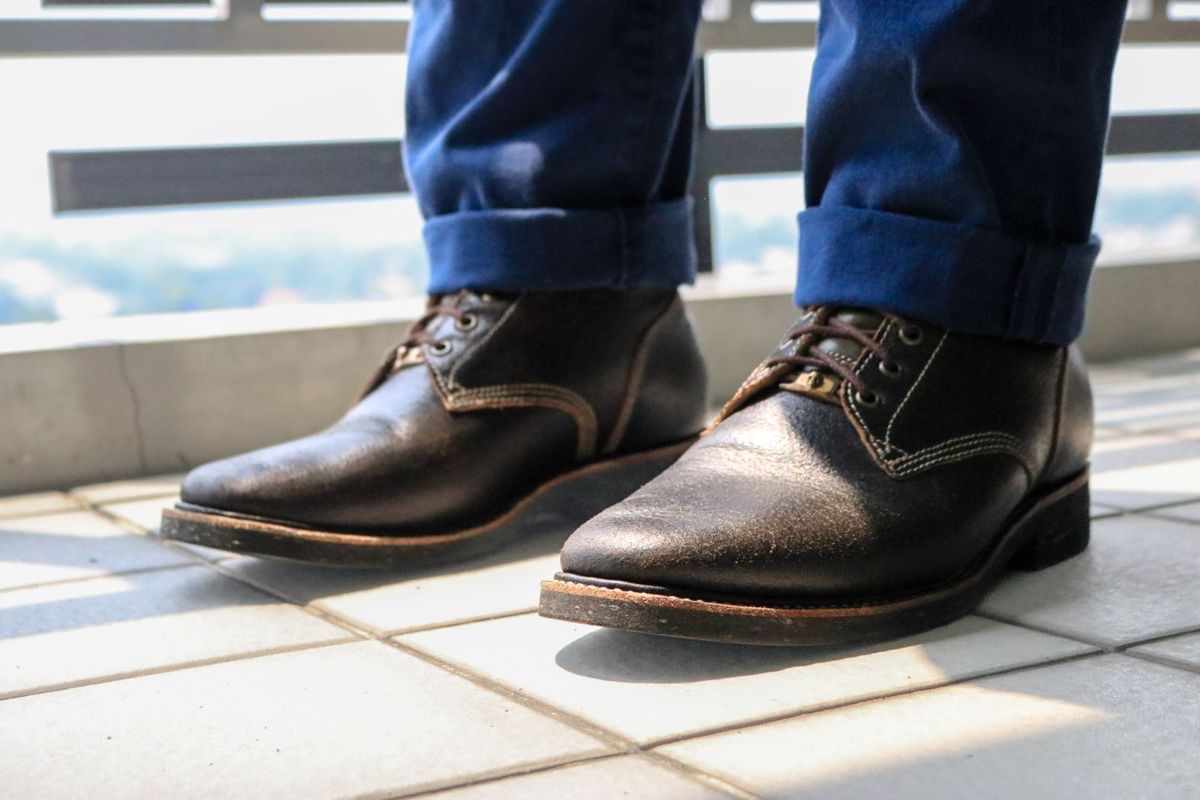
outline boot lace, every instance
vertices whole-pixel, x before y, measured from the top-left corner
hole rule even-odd
[[[834,375],[851,386],[861,399],[868,403],[876,402],[877,397],[858,373],[848,364],[835,355],[814,347],[820,341],[828,339],[845,339],[856,343],[880,359],[880,370],[889,375],[899,374],[900,367],[891,357],[886,346],[874,339],[871,333],[833,315],[834,309],[822,308],[813,316],[799,321],[788,334],[785,341],[800,341],[792,355],[778,355],[767,360],[766,367],[773,368],[786,365],[794,369],[781,371],[781,377],[794,375],[797,370]],[[919,327],[893,314],[880,313],[881,318],[898,326],[901,340],[908,344],[918,343],[923,335]]]

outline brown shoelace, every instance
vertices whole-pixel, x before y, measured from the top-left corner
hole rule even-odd
[[[874,394],[852,367],[840,361],[837,357],[814,347],[823,339],[838,338],[850,340],[857,343],[880,359],[882,370],[889,373],[898,372],[898,366],[891,360],[886,347],[874,339],[870,333],[850,323],[835,317],[831,309],[822,309],[809,321],[801,321],[787,335],[787,341],[801,340],[793,355],[773,357],[765,363],[768,368],[787,365],[800,370],[808,368],[820,372],[832,373],[846,382],[867,402],[874,402]],[[921,332],[918,327],[892,314],[880,313],[882,318],[899,326],[902,336],[906,341],[919,339]]]

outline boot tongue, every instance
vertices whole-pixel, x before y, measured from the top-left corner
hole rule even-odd
[[[830,319],[837,319],[855,326],[870,335],[874,334],[883,323],[883,318],[880,314],[864,309],[845,308],[841,309],[830,315]],[[862,352],[863,348],[862,344],[849,338],[841,337],[827,337],[819,340],[812,345],[813,349],[852,360],[856,360]]]

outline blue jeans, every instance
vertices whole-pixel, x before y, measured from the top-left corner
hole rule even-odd
[[[799,215],[798,305],[835,304],[879,308],[959,332],[1065,345],[1081,331],[1088,278],[1099,248],[1091,230],[1105,139],[1112,72],[1126,0],[822,0],[818,53],[810,90],[805,159],[806,210]],[[416,0],[408,78],[406,163],[426,224],[432,293],[471,288],[504,292],[679,284],[695,278],[689,178],[695,112],[693,42],[700,0]]]

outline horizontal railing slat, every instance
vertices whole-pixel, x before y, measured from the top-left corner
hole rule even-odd
[[[394,140],[300,144],[113,151],[60,151],[51,153],[52,195],[56,212],[251,201],[383,194],[407,191],[402,165],[400,141]]]
[[[55,151],[50,155],[55,212],[192,204],[375,194],[407,191],[399,140],[361,141],[142,150]],[[765,128],[725,128],[701,130],[697,170],[700,186],[715,177],[793,172],[802,168],[804,131],[800,126]],[[1200,113],[1122,116],[1114,117],[1108,144],[1109,155],[1143,155],[1200,152]]]

